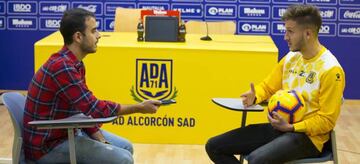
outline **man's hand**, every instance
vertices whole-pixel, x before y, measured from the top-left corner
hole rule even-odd
[[[294,129],[293,125],[288,123],[283,117],[276,112],[272,112],[273,117],[272,118],[270,114],[268,114],[268,119],[272,126],[276,129],[283,132],[293,132],[294,130]]]
[[[250,91],[248,91],[242,94],[241,96],[243,101],[243,105],[246,107],[253,105],[256,97],[254,85],[252,82],[250,85],[251,90],[250,88]]]
[[[108,143],[104,137],[100,130],[96,132],[92,134],[91,133],[91,138],[100,142],[104,143]]]
[[[156,113],[157,111],[157,110],[161,104],[161,102],[157,100],[146,100],[142,102],[143,103],[138,104],[138,112],[141,113]]]

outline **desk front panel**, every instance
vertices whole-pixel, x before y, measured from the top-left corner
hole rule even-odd
[[[211,98],[218,97],[238,97],[250,88],[250,82],[259,83],[270,72],[277,62],[277,52],[222,50],[189,49],[159,48],[137,47],[103,46],[99,43],[98,52],[88,55],[84,60],[86,68],[86,79],[89,87],[98,98],[114,101],[123,104],[133,104],[145,98],[164,99],[176,99],[176,104],[161,106],[156,114],[135,114],[122,116],[111,124],[102,125],[104,129],[138,143],[168,143],[191,144],[204,144],[210,137],[240,126],[242,113],[225,109],[212,103]],[[48,58],[50,54],[62,47],[58,45],[35,44],[35,71]],[[259,113],[248,113],[247,124],[266,121],[266,111]]]

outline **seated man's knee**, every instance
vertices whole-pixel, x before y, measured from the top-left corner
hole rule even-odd
[[[133,164],[134,162],[133,158],[131,153],[130,152],[128,153],[123,153],[122,155],[118,161],[118,163],[125,164]]]
[[[214,141],[214,138],[210,138],[207,142],[205,146],[206,151],[208,154],[214,151],[214,147],[216,147],[216,145]]]

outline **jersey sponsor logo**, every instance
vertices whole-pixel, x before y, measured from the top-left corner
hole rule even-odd
[[[239,21],[238,25],[239,29],[239,33],[242,34],[269,34],[270,24],[269,22],[265,21]]]
[[[239,0],[240,3],[266,3],[266,4],[271,2],[269,1],[271,0]]]
[[[356,8],[340,8],[339,11],[339,20],[350,21],[360,21],[360,9]]]
[[[310,72],[306,79],[306,83],[312,84],[315,80],[316,76],[316,72],[310,71]]]
[[[129,2],[129,3],[113,2],[107,2],[104,4],[105,8],[105,15],[107,16],[111,16],[115,15],[115,12],[117,7],[128,8],[136,8],[136,4],[134,3]]]
[[[360,1],[358,0],[340,0],[339,3],[341,5],[345,5],[356,6],[360,6]]]
[[[222,5],[209,4],[205,5],[206,14],[205,16],[209,18],[236,18],[236,5]]]
[[[342,81],[341,78],[341,74],[340,73],[336,73],[336,80],[334,81]]]
[[[180,12],[182,18],[201,18],[203,15],[203,10],[202,12],[203,7],[202,4],[185,4],[183,3],[179,4],[175,3],[171,5],[172,10],[176,10]]]
[[[360,37],[360,23],[339,23],[338,26],[338,36],[347,37]]]
[[[163,3],[138,3],[138,8],[144,9],[157,10],[169,10],[169,4]]]
[[[81,8],[89,11],[95,14],[96,15],[101,15],[103,14],[102,9],[103,11],[103,4],[100,2],[73,2],[72,5],[73,8]]]
[[[312,4],[325,5],[336,5],[337,4],[337,0],[306,0],[306,3]]]
[[[107,31],[113,31],[114,29],[114,18],[105,18],[104,23],[104,30]]]
[[[270,17],[270,7],[268,6],[253,6],[255,5],[249,6],[248,6],[243,5],[239,6],[239,17],[242,18],[260,19],[269,19]]]
[[[322,23],[322,24],[319,31],[319,36],[336,36],[336,23]]]
[[[8,13],[11,14],[28,14],[33,15],[37,14],[37,2],[31,1],[9,1],[8,4]]]
[[[279,21],[273,21],[272,24],[272,35],[284,35],[286,31],[285,24],[283,22]]]
[[[273,0],[273,3],[276,4],[295,4],[304,3],[304,0]]]
[[[172,99],[176,97],[177,92],[173,85],[173,60],[169,59],[136,59],[136,86],[131,89],[131,94],[134,99],[135,100],[140,102],[147,99],[155,99],[159,100]]]
[[[323,20],[336,20],[336,19],[337,13],[336,15],[337,9],[334,7],[319,7],[320,13],[321,16]]]
[[[40,14],[49,15],[62,15],[63,13],[64,12],[70,8],[70,2],[41,2],[39,3],[40,9]]]
[[[37,30],[37,18],[35,17],[8,17],[7,26],[8,24],[8,29],[15,30]]]

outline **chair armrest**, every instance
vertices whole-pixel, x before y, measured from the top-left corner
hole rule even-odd
[[[80,113],[67,118],[55,120],[49,120],[33,121],[29,122],[29,125],[37,127],[39,129],[57,129],[76,128],[84,128],[93,127],[100,123],[106,123],[111,122],[117,118],[117,116],[110,117],[104,118],[93,118],[90,116],[86,116],[82,113]]]
[[[260,104],[259,106],[258,104],[247,107],[244,107],[243,103],[241,98],[212,98],[212,101],[216,104],[220,106],[231,110],[240,111],[247,111],[256,112],[260,112],[264,111],[264,106],[263,108]]]

